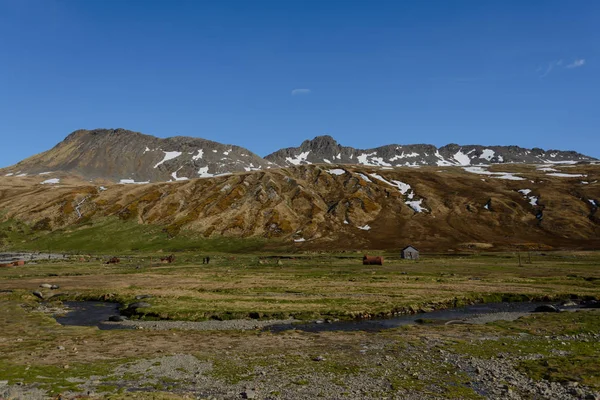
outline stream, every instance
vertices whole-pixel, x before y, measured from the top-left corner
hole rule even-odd
[[[432,324],[465,323],[484,323],[499,320],[513,320],[534,311],[538,306],[550,303],[532,302],[519,302],[507,303],[498,303],[476,304],[458,308],[406,315],[382,319],[367,319],[344,321],[337,321],[321,320],[309,322],[292,323],[288,321],[274,321],[261,329],[273,332],[281,332],[291,330],[310,332],[345,331],[379,331],[411,324],[425,323]],[[109,317],[119,315],[119,304],[115,303],[96,301],[69,301],[63,303],[69,311],[63,315],[54,317],[61,325],[90,326],[96,326],[101,330],[118,329],[134,329],[136,321],[130,321],[126,323],[108,322]],[[200,330],[239,329],[256,329],[243,327],[235,328],[230,324],[236,321],[214,321],[185,322],[194,325]],[[580,304],[569,306],[556,306],[562,311],[573,311],[586,308]],[[177,328],[178,321],[151,321],[156,326],[161,324]],[[258,320],[241,320],[238,322],[249,322]],[[149,323],[140,320],[139,324]]]

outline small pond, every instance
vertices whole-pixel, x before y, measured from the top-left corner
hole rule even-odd
[[[128,326],[123,326],[116,324],[105,324],[110,316],[120,315],[119,309],[120,304],[116,303],[97,301],[67,301],[63,302],[64,306],[70,310],[66,314],[59,316],[55,316],[56,321],[62,325],[87,326],[96,326],[103,330],[118,329],[132,329]]]

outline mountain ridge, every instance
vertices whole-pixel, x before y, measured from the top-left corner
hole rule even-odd
[[[0,169],[2,175],[39,174],[49,172],[62,172],[76,174],[86,179],[105,179],[112,182],[131,183],[174,181],[217,176],[237,172],[278,168],[296,165],[323,164],[342,164],[387,167],[460,166],[504,164],[512,163],[545,164],[573,163],[591,161],[596,159],[574,151],[531,149],[514,146],[459,145],[452,143],[439,147],[429,144],[390,144],[368,149],[361,149],[340,145],[331,135],[324,135],[303,141],[300,146],[284,148],[262,157],[243,147],[194,137],[180,136],[161,138],[120,128],[112,129],[75,130],[51,149],[25,159],[14,165]]]

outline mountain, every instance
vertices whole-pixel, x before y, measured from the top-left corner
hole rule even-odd
[[[282,166],[325,163],[334,164],[354,164],[376,166],[411,166],[434,165],[442,166],[457,165],[484,165],[500,163],[547,163],[576,162],[593,160],[593,158],[571,151],[550,150],[546,151],[538,148],[527,149],[516,146],[490,146],[449,144],[438,149],[434,146],[425,144],[407,145],[388,145],[370,149],[362,150],[339,145],[331,136],[319,136],[311,140],[304,141],[300,147],[282,149],[266,156],[265,159],[275,164]]]
[[[92,243],[97,252],[112,237],[140,238],[135,248],[162,240],[166,249],[179,248],[180,243],[202,243],[204,239],[239,240],[269,239],[264,245],[286,251],[311,251],[387,249],[397,250],[409,244],[426,251],[462,251],[470,249],[512,250],[519,249],[600,249],[600,165],[591,162],[574,165],[534,165],[512,164],[486,166],[426,166],[418,168],[398,168],[357,165],[304,165],[235,173],[224,176],[167,183],[163,182],[142,185],[96,184],[71,178],[47,178],[52,175],[0,176],[0,242],[18,247],[63,249],[67,251]],[[187,237],[193,238],[187,242],[177,241]],[[160,162],[157,157],[149,165]]]
[[[222,144],[204,139],[178,136],[164,139],[122,129],[97,129],[95,130],[79,130],[72,133],[52,149],[24,160],[13,166],[3,170],[3,174],[28,175],[50,172],[66,172],[76,174],[88,179],[100,178],[115,182],[134,183],[184,180],[201,177],[210,177],[225,173],[270,168],[272,164],[248,150],[238,146]]]
[[[160,138],[122,129],[76,130],[53,148],[0,171],[1,175],[18,176],[55,173],[75,174],[87,180],[102,179],[110,182],[137,183],[175,181],[210,177],[243,171],[262,170],[298,165],[319,164],[348,164],[385,167],[420,166],[485,165],[515,163],[540,164],[574,163],[595,160],[590,157],[571,151],[528,149],[515,146],[447,145],[440,148],[428,144],[405,145],[389,145],[363,150],[342,146],[330,136],[319,136],[303,142],[300,147],[281,149],[263,158],[242,147],[224,144],[199,138],[183,137]]]

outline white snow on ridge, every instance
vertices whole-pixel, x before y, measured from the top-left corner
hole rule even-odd
[[[581,174],[577,174],[559,173],[550,173],[546,174],[549,176],[564,177],[585,177],[588,175]]]
[[[346,173],[347,172],[343,169],[331,169],[333,170],[328,170],[327,172],[334,175],[342,175]]]
[[[398,187],[398,188],[401,193],[401,194],[405,195],[407,192],[411,190],[411,186],[410,185],[400,181],[394,180],[391,181]]]
[[[9,177],[14,175],[14,173],[8,173],[4,176]]]
[[[436,163],[439,166],[450,166],[454,165],[454,164],[448,161],[440,154],[438,150],[435,151],[437,152],[433,155],[439,159]]]
[[[424,211],[428,211],[428,210],[422,207],[421,202],[422,204],[422,199],[420,199],[418,200],[406,201],[405,204],[409,205],[415,212],[419,213]]]
[[[161,161],[154,166],[154,168],[156,168],[162,164],[167,161],[175,158],[181,155],[182,153],[183,152],[174,151],[170,152],[162,151],[166,154],[165,155],[162,161]]]
[[[373,182],[365,175],[361,173],[358,173],[359,176],[364,180],[368,182],[372,182],[371,183]]]
[[[359,227],[357,228],[363,230],[367,231],[371,229],[371,227],[367,224],[361,227]]]
[[[487,161],[491,161],[495,154],[495,151],[491,149],[484,149],[479,157],[481,159],[486,159]]]
[[[461,165],[469,165],[471,164],[471,160],[468,156],[468,155],[461,152],[461,150],[460,150],[452,157]]]
[[[357,159],[359,164],[368,165],[373,165],[368,163],[368,157],[372,156],[376,154],[376,152],[371,152],[373,153],[364,153],[359,156],[357,156]]]
[[[178,171],[181,170],[182,167],[181,167],[176,171],[171,174],[171,175],[175,181],[180,181],[187,180],[190,178],[184,177],[178,177],[177,174]]]
[[[208,173],[209,167],[207,166],[199,169],[198,174],[201,177],[213,177],[214,175],[215,174]]]
[[[325,163],[331,164],[333,163],[329,160],[324,158],[325,159],[323,159]]]
[[[43,184],[57,184],[61,181],[60,180],[59,178],[50,178],[52,179],[48,179],[40,183]]]
[[[491,172],[480,167],[462,167],[465,171],[477,174],[488,175],[495,177],[493,178],[512,180],[524,180],[526,179],[507,172]]]
[[[391,162],[400,159],[407,158],[411,158],[418,157],[419,155],[419,153],[411,152],[413,153],[406,153],[406,155],[403,151],[400,155],[396,155],[388,160]]]
[[[307,240],[303,238],[298,238],[300,239],[294,239],[294,242],[298,243],[300,242],[304,242]]]
[[[286,157],[286,161],[294,165],[299,165],[303,162],[307,162],[306,160],[310,152],[311,151],[307,151],[307,152],[300,153],[299,155],[294,158],[290,157]]]
[[[150,181],[140,182],[136,182],[132,179],[121,179],[119,183],[122,184],[148,184],[149,182]]]
[[[192,161],[193,159],[194,161],[200,159],[202,159],[203,155],[203,150],[201,149],[199,149],[197,150],[198,154],[197,154],[192,157]]]
[[[52,172],[43,172],[41,173],[37,174],[39,175],[47,175],[51,173]]]
[[[589,201],[594,207],[598,207],[598,203],[594,200],[593,199],[589,199]]]
[[[529,192],[530,194],[532,190],[530,189],[522,189],[517,191],[524,195],[523,196],[529,200],[529,204],[533,206],[537,206],[538,204],[538,197],[534,196],[529,196]]]

